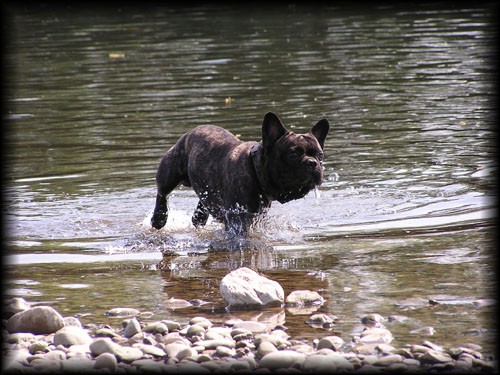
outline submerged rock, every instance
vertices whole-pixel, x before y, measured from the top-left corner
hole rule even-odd
[[[281,285],[275,281],[269,279],[246,267],[242,267],[229,273],[221,280],[220,291],[226,303],[230,306],[261,306],[273,304],[282,304],[284,300],[284,291]]]
[[[115,308],[108,310],[105,314],[105,315],[113,317],[131,317],[136,316],[140,314],[140,311],[136,309],[132,308]]]
[[[318,293],[314,291],[306,290],[295,290],[289,294],[286,298],[285,302],[287,307],[290,306],[296,307],[299,306],[303,306],[322,305],[324,302],[324,298]]]

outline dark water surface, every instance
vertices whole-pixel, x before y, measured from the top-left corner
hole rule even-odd
[[[304,323],[308,316],[281,309],[258,312],[226,312],[218,290],[221,277],[241,265],[251,266],[283,284],[287,294],[296,288],[318,290],[327,301],[319,310],[340,318],[333,330],[347,340],[362,316],[370,313],[407,315],[408,321],[388,324],[397,344],[421,343],[424,338],[448,347],[471,341],[492,352],[495,342],[494,306],[487,301],[494,290],[493,221],[496,210],[493,181],[494,74],[495,6],[471,4],[468,8],[439,5],[415,8],[410,4],[360,8],[355,6],[312,8],[282,5],[261,9],[249,7],[135,8],[112,6],[100,9],[29,7],[13,7],[8,14],[11,28],[7,53],[7,170],[6,181],[8,250],[5,259],[6,296],[23,296],[27,301],[52,305],[64,315],[77,315],[85,322],[120,324],[103,314],[112,307],[133,307],[152,313],[151,320],[166,318],[185,322],[198,314],[220,322],[232,317],[274,320],[288,327],[291,335],[311,339],[329,334]],[[197,201],[193,191],[182,187],[172,194],[168,224],[160,232],[150,229],[149,220],[155,200],[155,174],[160,158],[182,133],[200,124],[222,125],[245,140],[259,140],[263,115],[274,110],[292,130],[303,132],[325,116],[332,125],[325,147],[325,181],[317,192],[285,205],[274,204],[267,219],[251,237],[252,250],[229,252],[210,250],[223,247],[220,224],[213,222],[196,231],[189,221]],[[209,302],[184,309],[172,309],[169,298]],[[433,337],[413,332],[428,325],[435,329]]]

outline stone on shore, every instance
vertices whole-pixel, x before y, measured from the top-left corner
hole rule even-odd
[[[56,332],[53,339],[54,345],[61,345],[65,347],[69,347],[73,345],[89,344],[93,342],[93,341],[89,334],[84,329],[74,326],[65,326]]]
[[[124,337],[129,338],[130,338],[136,334],[142,332],[141,326],[137,319],[134,317],[135,318],[130,319],[126,325],[123,333]]]
[[[220,291],[226,303],[230,306],[250,306],[254,305],[261,306],[273,304],[280,305],[284,302],[284,291],[281,285],[275,281],[269,279],[246,267],[242,267],[229,273],[221,280]]]
[[[324,349],[330,349],[334,351],[338,351],[345,343],[345,342],[341,337],[337,336],[326,336],[319,340],[317,346],[317,350]]]
[[[111,372],[115,372],[117,368],[117,361],[115,355],[106,352],[99,355],[95,358],[94,367],[96,369],[106,369],[110,371]]]
[[[273,351],[267,354],[262,358],[260,363],[260,367],[267,368],[271,370],[275,370],[285,368],[289,368],[292,366],[296,367],[300,367],[307,357],[302,353],[297,352],[292,350],[280,350],[278,351]]]
[[[98,338],[91,343],[89,347],[91,352],[93,356],[98,356],[104,353],[109,353],[115,355],[116,353],[119,349],[120,345],[112,341],[111,339],[107,338]]]
[[[56,310],[49,306],[37,306],[14,314],[7,322],[6,328],[9,333],[15,333],[24,332],[36,334],[46,334],[55,333],[65,325],[63,318]]]
[[[30,309],[30,304],[22,298],[18,297],[15,297],[11,299],[6,301],[5,302],[4,307],[2,311],[2,315],[4,319],[7,319],[19,312],[21,312]]]

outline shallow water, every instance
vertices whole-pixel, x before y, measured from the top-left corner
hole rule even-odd
[[[77,315],[85,322],[120,323],[103,314],[112,307],[133,307],[152,313],[150,320],[167,318],[185,321],[200,314],[219,322],[234,317],[273,320],[285,325],[293,336],[310,339],[327,335],[328,331],[304,324],[308,316],[281,309],[252,312],[226,311],[218,290],[220,279],[231,270],[243,265],[255,268],[283,284],[286,294],[295,289],[317,289],[327,301],[319,310],[340,318],[333,331],[347,340],[362,316],[373,312],[408,316],[405,322],[388,323],[397,344],[419,343],[425,338],[448,347],[471,341],[493,352],[495,331],[493,306],[485,302],[494,292],[493,225],[496,208],[492,162],[494,117],[493,45],[495,34],[492,6],[472,6],[465,9],[435,5],[417,8],[407,4],[385,8],[344,6],[319,9],[281,6],[258,9],[240,7],[152,8],[104,7],[98,11],[43,7],[12,8],[7,59],[7,153],[6,196],[9,205],[5,218],[8,240],[5,259],[6,296],[21,296],[32,302],[53,304],[64,315]],[[186,131],[200,124],[222,125],[245,140],[259,140],[263,115],[274,110],[290,129],[303,133],[324,116],[332,125],[325,147],[325,181],[317,192],[282,206],[275,201],[267,217],[250,238],[247,251],[224,251],[220,224],[210,221],[204,229],[195,230],[189,220],[198,200],[190,189],[180,188],[171,195],[168,224],[159,232],[150,228],[149,221],[155,199],[155,172],[162,154]],[[169,298],[195,300],[196,306],[176,310]],[[436,329],[433,337],[411,332],[427,325]]]

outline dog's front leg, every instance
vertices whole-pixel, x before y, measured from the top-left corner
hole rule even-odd
[[[154,228],[159,229],[165,226],[167,219],[168,213],[167,196],[158,193],[156,198],[156,202],[152,218],[151,219],[151,224]]]
[[[176,153],[177,149],[175,146],[163,157],[158,168],[156,177],[157,187],[157,193],[156,202],[151,222],[152,226],[157,229],[164,227],[167,221],[168,211],[167,196],[182,182],[189,186],[189,180],[182,161],[182,158]]]
[[[241,209],[231,209],[227,210],[224,216],[225,232],[231,237],[246,237],[253,221],[255,215],[249,212],[245,211]]]
[[[192,222],[195,227],[204,226],[208,220],[209,214],[208,210],[206,208],[200,200],[193,214],[192,218]]]

